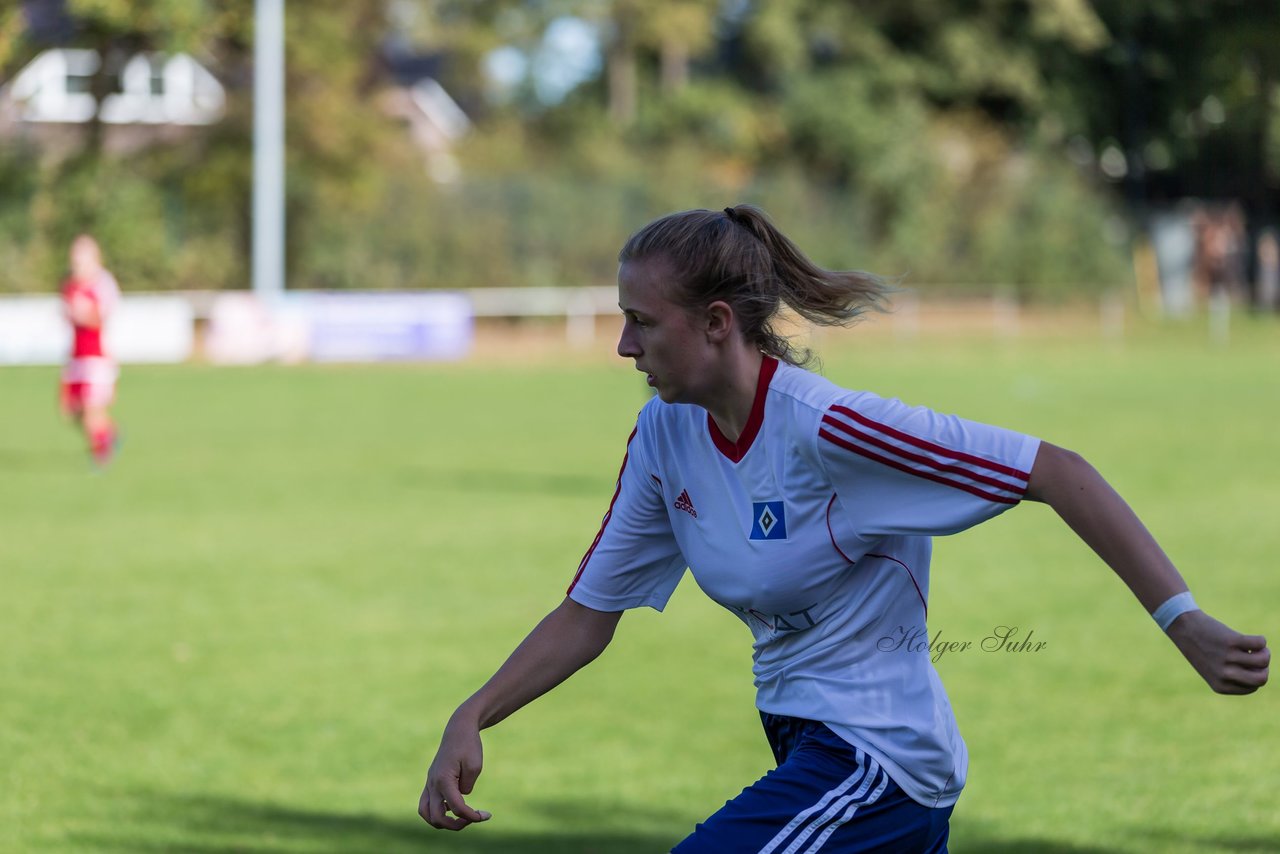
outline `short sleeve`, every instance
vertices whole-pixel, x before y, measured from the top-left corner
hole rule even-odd
[[[117,282],[112,274],[104,270],[96,282],[94,288],[94,297],[97,302],[100,315],[104,318],[113,313],[120,299],[120,290]]]
[[[644,606],[662,610],[682,577],[687,565],[674,536],[656,472],[649,461],[642,423],[638,423],[629,440],[612,501],[603,518],[599,532],[583,557],[567,593],[575,602],[598,610],[615,611]]]
[[[995,516],[1022,501],[1040,441],[1031,436],[861,392],[850,392],[828,407],[822,417],[817,436],[818,454],[850,522],[860,537],[869,538],[886,535],[942,535],[958,532]]]

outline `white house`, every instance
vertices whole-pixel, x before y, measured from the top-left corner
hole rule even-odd
[[[71,148],[78,135],[77,127],[97,118],[107,127],[106,147],[117,152],[133,151],[159,140],[173,141],[188,137],[190,129],[215,123],[224,115],[226,92],[214,75],[188,55],[136,54],[120,64],[113,91],[97,102],[90,88],[103,60],[95,50],[60,48],[41,53],[0,90],[0,139],[20,137],[33,139],[46,148]],[[385,112],[402,120],[423,157],[430,176],[443,183],[457,178],[460,170],[451,149],[471,128],[467,115],[436,80],[403,63],[388,62],[395,84],[380,93],[379,102]]]
[[[85,123],[96,115],[106,124],[180,125],[185,126],[212,124],[222,118],[226,91],[212,74],[188,55],[138,54],[128,59],[121,68],[117,87],[98,104],[90,91],[90,80],[99,70],[102,60],[96,51],[82,49],[51,49],[40,54],[17,74],[2,93],[19,122],[44,123]]]
[[[440,84],[430,77],[423,77],[410,84],[393,87],[382,94],[380,104],[384,112],[403,121],[416,147],[422,152],[428,174],[437,182],[446,183],[456,180],[460,174],[460,168],[452,152],[454,144],[469,132],[471,123],[467,115]]]

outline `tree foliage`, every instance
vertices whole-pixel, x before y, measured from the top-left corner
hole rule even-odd
[[[1147,204],[1189,193],[1242,199],[1255,222],[1274,218],[1280,159],[1280,7],[1241,0],[384,0],[294,0],[286,11],[289,265],[291,287],[442,287],[607,282],[618,243],[645,218],[673,208],[760,201],[823,262],[907,275],[907,283],[1008,284],[1028,295],[1070,294],[1082,287],[1112,287],[1129,278],[1124,221],[1137,224]],[[253,0],[44,0],[43,7],[63,5],[70,27],[60,43],[119,57],[139,51],[189,51],[215,72],[229,92],[225,118],[199,136],[120,158],[103,149],[103,128],[90,125],[72,157],[14,144],[0,152],[0,254],[8,289],[45,289],[56,279],[69,234],[84,227],[100,233],[126,288],[240,288],[248,278]],[[463,178],[446,186],[429,180],[404,128],[378,108],[388,46],[437,54],[439,79],[475,120],[475,130],[458,148]],[[512,98],[494,100],[485,60],[500,46],[535,55],[549,27],[568,16],[589,23],[599,37],[600,74],[552,104],[528,83]],[[0,9],[0,75],[10,75],[46,44],[28,27],[27,4]],[[112,85],[110,61],[92,86],[103,93]]]

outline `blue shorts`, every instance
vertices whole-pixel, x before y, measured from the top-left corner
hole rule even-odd
[[[946,854],[951,807],[929,808],[909,798],[869,754],[843,740],[822,723],[761,713],[778,766],[705,821],[673,849],[673,854],[732,854],[750,852],[761,854],[864,854],[869,851],[890,854]]]

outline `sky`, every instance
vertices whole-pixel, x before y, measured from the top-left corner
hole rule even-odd
[[[560,103],[574,88],[599,74],[602,64],[599,33],[595,26],[579,18],[567,16],[555,19],[547,28],[538,44],[532,51],[526,52],[513,45],[504,46],[491,52],[486,59],[485,67],[498,97],[510,97],[527,81],[531,82],[533,92],[539,101],[545,104]]]

